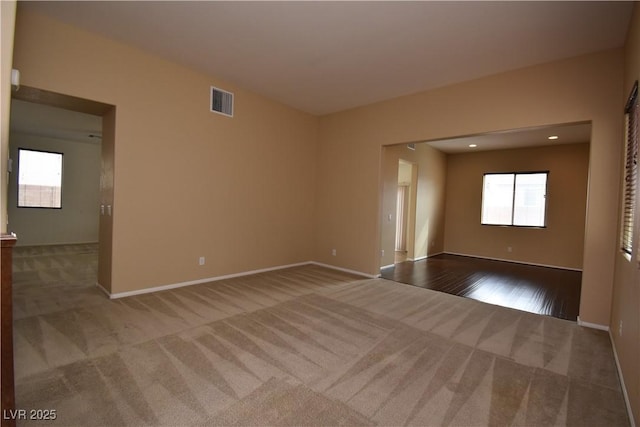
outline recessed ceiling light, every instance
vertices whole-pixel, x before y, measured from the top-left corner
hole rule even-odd
[[[551,135],[553,136],[549,136],[548,139],[551,140],[557,140],[559,137],[556,135]]]
[[[477,144],[469,144],[469,147],[472,148],[473,148],[477,147]]]

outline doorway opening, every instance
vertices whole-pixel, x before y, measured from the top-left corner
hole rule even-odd
[[[113,159],[115,136],[115,106],[21,85],[19,90],[12,93],[11,120],[9,146],[12,163],[7,197],[9,231],[15,232],[18,236],[17,246],[32,246],[91,245],[97,251],[98,265],[96,282],[108,292],[111,287],[111,258],[113,195]],[[21,162],[19,153],[25,153],[26,149],[39,152],[54,152],[62,155],[62,169],[60,206],[55,209],[20,206],[17,200],[19,170]]]
[[[519,309],[541,303],[530,311],[576,320],[580,304],[586,217],[588,198],[591,127],[590,122],[582,122],[505,131],[411,144],[415,149],[409,150],[406,144],[383,146],[381,201],[381,276],[388,279],[480,300]],[[547,179],[544,195],[544,220],[534,224],[492,225],[481,219],[484,192],[483,179],[492,174],[538,175],[544,172]],[[403,242],[406,221],[403,188],[398,191],[400,160],[410,159],[419,169],[414,229]],[[515,198],[527,209],[533,209],[536,198],[532,188],[527,187],[525,197]],[[488,268],[489,261],[505,267],[490,278],[478,274]],[[401,256],[406,249],[406,256],[391,261],[384,253],[397,250]],[[544,279],[538,283],[526,278],[524,274],[531,270]],[[434,282],[436,278],[447,278],[445,288]],[[545,312],[551,306],[564,307],[563,311]],[[553,272],[562,279],[556,280],[546,273]],[[518,296],[510,303],[504,295]],[[504,285],[501,295],[496,284]],[[389,228],[393,228],[394,234],[390,236]]]
[[[395,249],[394,263],[402,262],[413,258],[414,252],[415,208],[416,206],[415,199],[417,184],[417,164],[401,159],[398,162],[398,174],[397,189],[396,212]]]

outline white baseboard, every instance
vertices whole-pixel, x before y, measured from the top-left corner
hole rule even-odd
[[[390,268],[394,266],[396,264],[388,264],[390,265],[381,266],[380,269]]]
[[[306,264],[311,264],[340,271],[357,275],[362,276],[366,278],[376,278],[380,277],[380,274],[373,275],[371,274],[365,273],[355,270],[348,269],[318,262],[314,261],[311,261]]]
[[[115,293],[108,293],[110,299],[114,299],[131,296],[155,292],[173,289],[188,286],[239,277],[288,268],[300,266],[309,264],[311,262],[302,262],[293,264],[277,266],[231,274],[206,278],[154,287],[131,291]]]
[[[444,254],[446,252],[441,252],[443,251],[435,253],[426,255],[422,257],[416,258],[416,261],[424,259],[426,259],[440,255]]]
[[[573,268],[562,266],[553,265],[547,264],[534,263],[522,261],[506,259],[490,257],[462,253],[450,252],[446,251],[442,253],[461,256],[476,258],[489,260],[507,262],[528,265],[533,266],[550,268],[581,272],[584,271],[581,269]]]
[[[435,254],[423,255],[416,258],[410,258],[406,260],[408,261],[421,261],[424,259],[430,258],[439,255],[441,255],[445,252],[436,252]]]
[[[95,283],[95,284],[105,295],[111,299],[111,295],[109,291],[98,282]]]
[[[408,258],[405,260],[414,262],[422,260],[435,256],[443,254],[443,252],[439,252],[437,253],[431,254],[417,257],[415,258]],[[380,267],[382,269],[394,266],[396,264],[392,264],[388,265]]]
[[[328,268],[369,278],[376,278],[380,275],[375,276],[357,271],[338,267],[313,261],[309,261],[299,263],[277,266],[225,275],[206,278],[153,287],[130,291],[114,293],[111,293],[98,283],[95,284],[111,299],[115,299],[132,296],[168,290],[188,286],[234,278],[257,274],[267,272],[306,265],[315,265]]]
[[[581,326],[594,329],[601,330],[608,332],[610,332],[610,326],[598,324],[587,322],[582,321],[578,315],[577,319],[577,323],[580,327]]]
[[[609,335],[613,350],[615,362],[625,402],[631,427],[635,427],[636,426],[631,407],[630,401],[625,384],[624,379],[619,360],[614,340],[611,331],[609,331]]]

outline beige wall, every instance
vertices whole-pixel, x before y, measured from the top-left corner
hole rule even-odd
[[[0,10],[1,32],[0,40],[1,44],[0,49],[1,54],[0,85],[0,166],[0,191],[3,195],[7,189],[8,182],[7,175],[7,167],[9,155],[10,102],[11,90],[11,75],[13,52],[14,33],[16,9],[16,1],[12,0],[0,1]],[[0,198],[0,233],[7,233],[7,200],[4,196]]]
[[[375,275],[379,265],[381,210],[381,146],[411,141],[432,140],[534,126],[592,121],[592,135],[590,157],[590,179],[583,260],[584,268],[580,317],[582,321],[605,325],[609,324],[613,270],[617,231],[617,211],[610,208],[618,203],[622,118],[619,112],[622,95],[622,50],[612,50],[501,74],[375,104],[365,107],[322,117],[320,125],[320,146],[318,156],[317,214],[318,218],[316,260]],[[338,247],[338,257],[330,257],[331,247]]]
[[[398,178],[398,161],[402,160],[412,163],[416,174],[415,180],[417,185],[414,189],[415,208],[410,208],[416,219],[409,231],[408,246],[408,257],[414,259],[423,258],[443,251],[444,233],[445,186],[446,170],[446,155],[439,151],[425,144],[416,144],[416,150],[409,150],[405,144],[391,146],[383,147],[383,159],[382,174],[383,178],[380,223],[381,249],[385,250],[379,266],[386,266],[394,263],[396,216],[396,201]],[[412,181],[405,176],[405,180]]]
[[[399,161],[398,167],[397,182],[399,184],[406,184],[410,185],[413,179],[412,174],[413,167],[411,162]]]
[[[24,85],[115,105],[115,131],[113,153],[113,195],[111,284],[104,286],[117,293],[306,261],[313,258],[313,245],[318,119],[255,95],[230,84],[101,37],[25,11],[18,5],[14,65],[21,71]],[[235,117],[231,119],[208,111],[210,85],[234,92],[236,102]],[[199,256],[206,256],[206,265],[198,266]]]
[[[416,144],[416,150],[420,158],[418,173],[418,190],[416,210],[415,251],[415,259],[422,258],[443,252],[444,248],[445,220],[445,208],[447,156],[438,150],[425,144]]]
[[[589,161],[589,144],[570,144],[554,146],[481,152],[449,155],[447,167],[447,189],[445,243],[445,252],[576,269],[582,269],[584,242],[587,184]],[[528,171],[548,171],[546,228],[501,227],[480,225],[482,197],[483,174],[495,172],[523,172]]]
[[[624,256],[616,246],[615,257],[616,264],[611,321],[611,332],[622,371],[627,392],[632,409],[636,424],[640,422],[640,273],[640,206],[640,197],[636,202],[635,230],[633,239],[634,243],[634,256],[631,260]],[[629,33],[625,47],[624,88],[623,98],[618,101],[621,110],[626,101],[634,82],[640,79],[640,6],[636,3]],[[621,172],[619,186],[622,186],[623,176]],[[620,200],[616,206],[622,206]],[[622,323],[622,335],[619,328]]]
[[[9,231],[17,233],[19,246],[93,242],[98,242],[100,154],[101,144],[70,141],[17,133],[11,133],[10,153],[15,165],[14,173],[10,174],[8,197]],[[63,153],[62,209],[17,208],[17,200],[18,148],[30,149]]]

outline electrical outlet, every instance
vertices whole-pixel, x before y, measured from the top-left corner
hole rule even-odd
[[[333,255],[331,256],[336,256],[337,254],[337,253],[336,249],[332,249],[331,254]]]
[[[199,258],[199,264],[200,266],[205,265],[205,258],[206,257],[202,256],[200,257]]]
[[[512,247],[510,246],[507,247],[507,252],[511,253],[512,251]]]
[[[384,249],[382,250],[381,251],[381,256],[384,257],[385,253]]]
[[[621,319],[619,322],[619,326],[618,333],[620,337],[622,336],[623,326],[623,322]]]

